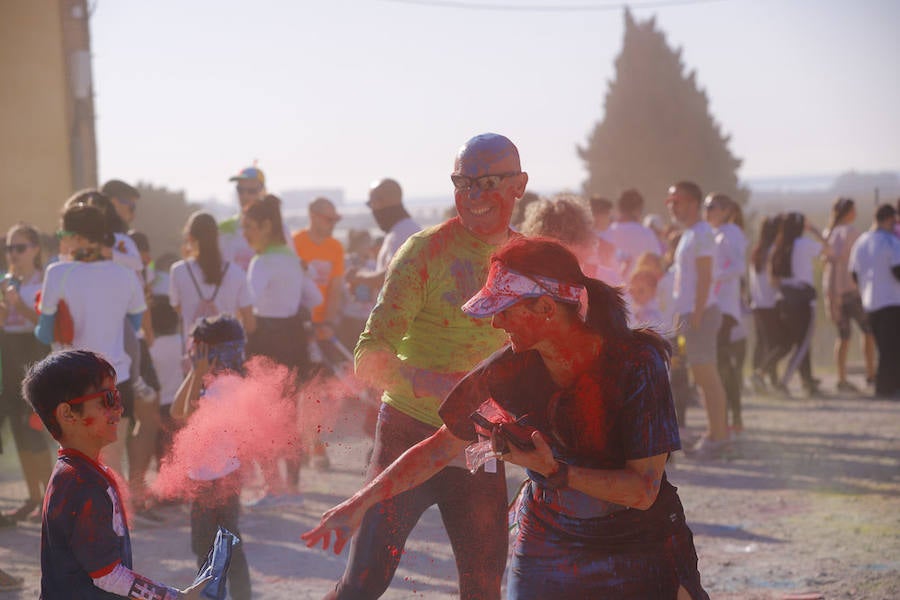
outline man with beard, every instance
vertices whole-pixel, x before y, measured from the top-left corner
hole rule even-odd
[[[366,204],[371,209],[373,217],[381,230],[386,234],[376,259],[375,271],[362,271],[348,273],[346,279],[352,288],[358,285],[366,285],[373,288],[380,288],[383,283],[387,269],[394,255],[410,236],[421,230],[420,225],[413,220],[403,205],[401,185],[390,177],[373,182],[369,192],[369,199]]]
[[[492,327],[489,319],[470,318],[460,308],[486,281],[491,254],[514,234],[508,227],[515,201],[523,195],[529,178],[521,168],[518,151],[508,138],[490,132],[472,138],[458,151],[452,175],[458,216],[411,236],[393,258],[378,300],[356,348],[356,373],[367,385],[385,390],[377,422],[375,446],[366,479],[372,480],[406,450],[432,435],[443,424],[437,408],[462,375],[504,345],[506,334]],[[461,456],[421,485],[372,507],[361,521],[337,531],[334,549],[339,553],[353,534],[346,571],[327,599],[377,598],[387,589],[398,566],[407,537],[426,509],[437,504],[455,555],[459,577],[459,598],[500,599],[500,584],[507,556],[506,491],[503,464],[499,464],[494,473],[481,469],[472,475],[465,466],[465,458]],[[321,540],[328,547],[330,531],[319,528],[302,535],[310,547]]]

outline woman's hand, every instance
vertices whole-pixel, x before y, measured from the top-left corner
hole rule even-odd
[[[195,345],[191,356],[193,368],[195,375],[201,379],[212,369],[216,366],[216,359],[213,359],[212,364],[209,360],[209,351],[210,349],[208,344],[200,342]]]
[[[503,439],[502,434],[495,430],[492,436],[492,444],[494,448],[502,447],[501,441],[506,444],[507,450],[501,457],[503,461],[518,465],[546,476],[552,474],[557,468],[556,460],[549,445],[541,432],[535,431],[530,435],[535,448],[534,450],[523,450]]]
[[[361,501],[356,497],[352,497],[324,513],[318,525],[313,529],[302,534],[301,538],[305,541],[308,547],[313,547],[321,540],[323,550],[328,550],[332,531],[335,535],[333,550],[334,554],[340,554],[344,547],[358,529],[367,509],[363,506]]]

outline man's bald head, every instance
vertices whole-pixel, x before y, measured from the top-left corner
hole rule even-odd
[[[454,170],[455,173],[472,177],[488,173],[499,168],[509,172],[521,172],[521,165],[518,150],[511,140],[502,135],[494,133],[485,133],[476,136],[467,141],[459,150],[456,158]]]
[[[401,187],[397,181],[389,178],[384,178],[374,182],[370,187],[367,205],[373,210],[402,205],[402,191]]]

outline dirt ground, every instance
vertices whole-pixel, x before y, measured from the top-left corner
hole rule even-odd
[[[669,478],[678,487],[697,546],[703,583],[714,599],[784,599],[796,594],[816,592],[826,599],[900,599],[900,431],[900,402],[877,401],[862,397],[842,396],[786,400],[752,395],[745,398],[745,429],[729,459],[698,463],[678,453],[668,468]],[[359,488],[366,455],[372,443],[362,434],[356,411],[349,410],[336,431],[328,433],[332,469],[323,473],[308,468],[301,476],[302,496],[296,503],[270,511],[247,510],[241,520],[256,598],[277,600],[319,598],[342,573],[346,557],[305,548],[298,536],[315,524],[323,511]],[[451,598],[457,596],[455,565],[438,513],[433,508],[424,516],[409,541],[397,575],[384,598]],[[150,526],[134,524],[132,533],[135,568],[146,575],[180,587],[192,581],[196,566],[190,553],[187,508],[175,506],[162,509],[166,524]],[[25,523],[0,531],[0,567],[27,580],[25,591],[0,593],[0,598],[38,598],[40,524]],[[15,508],[25,496],[25,487],[18,479],[18,464],[7,443],[7,454],[0,456],[0,510]],[[702,408],[689,411],[689,430],[700,432],[703,421]],[[522,475],[510,473],[510,490],[516,488]],[[248,488],[244,495],[250,500],[259,490]],[[827,379],[823,389],[834,386]]]

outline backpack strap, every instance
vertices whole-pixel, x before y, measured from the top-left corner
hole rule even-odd
[[[197,281],[190,267],[190,263],[185,260],[185,265],[200,300],[207,302],[213,302],[215,299],[218,293],[230,263],[226,262],[224,265],[220,279],[216,286],[212,295],[209,299],[204,298]]]

